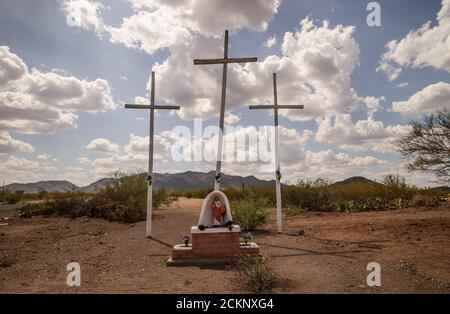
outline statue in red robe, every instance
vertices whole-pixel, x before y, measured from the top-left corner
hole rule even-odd
[[[221,203],[219,199],[220,198],[216,196],[216,198],[215,196],[211,205],[212,212],[213,216],[213,225],[216,226],[222,226],[223,224],[223,216],[224,216],[226,212],[225,208]]]

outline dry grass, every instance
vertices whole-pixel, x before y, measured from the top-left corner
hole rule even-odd
[[[239,286],[253,293],[266,293],[271,291],[276,286],[277,280],[277,275],[268,258],[260,256],[256,257],[248,256],[241,256],[235,266],[236,276],[236,280]]]

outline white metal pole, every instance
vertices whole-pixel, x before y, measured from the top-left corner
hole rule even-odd
[[[224,61],[223,66],[222,89],[220,114],[219,129],[218,146],[217,155],[216,172],[215,183],[214,190],[220,190],[221,172],[221,165],[223,153],[223,142],[224,124],[225,104],[226,94],[227,72],[227,63]],[[224,46],[224,59],[228,59],[228,30],[225,31]]]
[[[153,148],[154,126],[154,108],[153,110],[155,95],[155,74],[152,70],[151,79],[151,94],[150,105],[153,107],[150,109],[149,136],[149,148],[148,171],[148,177],[147,206],[147,210],[146,231],[146,236],[150,238],[152,234],[152,183],[153,161]]]
[[[275,143],[275,164],[276,172],[275,170],[276,180],[276,190],[277,222],[277,232],[282,234],[282,214],[281,191],[281,185],[280,181],[281,177],[280,169],[279,146],[278,122],[277,95],[277,88],[276,73],[273,73],[273,79],[274,101],[274,121]]]
[[[149,184],[148,186],[147,197],[147,213],[146,220],[147,218],[146,227],[146,236],[149,238],[151,238],[152,232],[152,184]]]

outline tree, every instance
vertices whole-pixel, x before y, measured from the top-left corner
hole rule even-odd
[[[411,160],[408,164],[408,169],[430,172],[434,173],[441,182],[450,183],[450,114],[446,108],[435,113],[425,117],[422,122],[416,121],[411,121],[409,130],[405,135],[401,136],[398,142],[398,149],[401,154]]]

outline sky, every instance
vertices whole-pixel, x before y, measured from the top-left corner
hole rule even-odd
[[[215,169],[217,134],[207,129],[217,126],[220,106],[222,65],[193,66],[193,58],[220,58],[223,54],[223,36],[225,28],[230,31],[229,57],[258,57],[257,63],[229,64],[228,71],[226,113],[225,152],[230,153],[223,163],[223,173],[237,175],[252,175],[264,179],[272,179],[273,171],[255,139],[262,143],[272,134],[273,114],[270,110],[248,110],[249,105],[273,103],[272,73],[277,72],[278,103],[289,105],[304,104],[305,110],[279,110],[281,170],[284,182],[293,183],[302,179],[327,178],[334,181],[357,175],[379,180],[389,173],[403,175],[409,183],[424,186],[437,185],[432,174],[406,171],[406,159],[396,151],[395,140],[408,130],[407,124],[413,119],[420,119],[436,110],[450,107],[450,0],[410,1],[377,1],[379,10],[367,8],[370,1],[354,0],[246,0],[111,0],[24,0],[12,1],[0,0],[0,175],[5,183],[47,180],[68,180],[80,186],[87,185],[116,171],[146,171],[148,154],[148,111],[124,109],[124,103],[148,103],[150,72],[156,72],[156,103],[182,106],[180,111],[158,111],[155,120],[155,172],[210,171]],[[378,13],[380,25],[368,23],[368,15]],[[273,153],[273,145],[269,143],[266,150]],[[239,145],[238,138],[249,138]]]

